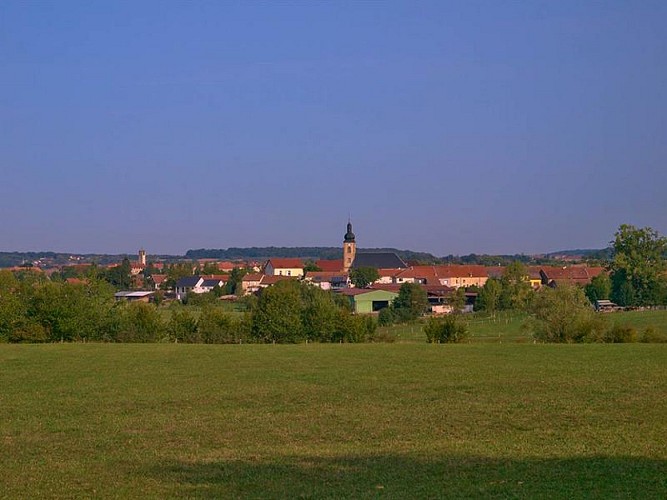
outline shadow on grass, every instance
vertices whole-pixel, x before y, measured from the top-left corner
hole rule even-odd
[[[504,460],[465,456],[443,456],[421,459],[402,456],[382,455],[378,456],[350,456],[330,458],[314,457],[282,457],[272,461],[256,460],[209,463],[171,462],[152,469],[150,474],[160,482],[171,483],[180,496],[263,498],[364,498],[381,496],[391,498],[462,498],[471,497],[528,498],[667,498],[667,461],[638,458],[610,457],[590,457],[555,459]]]

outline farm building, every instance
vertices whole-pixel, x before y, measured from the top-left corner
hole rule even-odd
[[[388,307],[399,294],[392,291],[373,289],[364,289],[352,288],[350,289],[343,289],[339,292],[350,299],[354,312],[364,314],[378,312],[382,309]]]

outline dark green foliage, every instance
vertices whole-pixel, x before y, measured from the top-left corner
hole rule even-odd
[[[426,312],[429,306],[426,291],[419,284],[413,283],[405,283],[400,287],[398,295],[391,306],[398,319],[402,321],[407,321],[416,319]]]
[[[182,307],[178,307],[171,312],[171,316],[167,326],[170,340],[176,342],[185,342],[187,343],[200,341],[198,331],[198,322],[194,315],[186,308]]]
[[[594,277],[589,284],[584,287],[585,293],[590,302],[594,304],[598,300],[602,300],[609,299],[611,296],[612,285],[610,277],[605,272]]]
[[[534,294],[527,277],[528,275],[526,268],[521,262],[516,261],[507,266],[504,271],[503,275],[500,279],[490,278],[481,289],[475,305],[475,310],[488,312],[493,315],[497,310],[526,310],[529,306]]]
[[[219,308],[211,306],[203,308],[198,324],[199,341],[205,343],[213,344],[238,343],[247,338],[247,333],[242,326],[241,322]]]
[[[352,315],[348,305],[337,296],[328,291],[292,280],[286,280],[262,291],[256,306],[250,311],[252,339],[261,342],[291,343],[308,341],[325,342],[362,342],[374,334],[377,327],[377,321],[372,317]]]
[[[388,326],[393,324],[397,322],[397,317],[393,308],[392,307],[388,307],[381,310],[378,315],[378,322],[380,326]]]
[[[489,278],[480,290],[475,305],[475,311],[485,311],[492,315],[494,315],[500,308],[500,301],[502,293],[502,284],[500,280],[493,278]]]
[[[605,332],[603,340],[609,343],[630,343],[635,342],[639,339],[637,330],[633,327],[629,325],[614,325]]]
[[[194,260],[208,258],[231,260],[243,259],[265,260],[272,257],[300,258],[309,259],[341,259],[341,247],[259,247],[241,248],[231,247],[227,249],[204,249],[188,250],[185,255],[186,259]],[[358,248],[358,251],[377,252],[391,252],[395,253],[404,260],[417,261],[425,263],[436,263],[440,260],[428,253],[405,250],[400,250],[392,248]]]
[[[380,278],[377,269],[370,267],[359,267],[351,270],[349,274],[351,282],[358,288],[365,288]]]
[[[223,289],[223,294],[228,295],[241,295],[242,291],[242,279],[247,273],[247,269],[234,268],[231,272],[225,285]]]
[[[640,306],[662,304],[667,303],[667,283],[664,273],[667,268],[665,257],[667,250],[667,238],[661,236],[651,228],[637,228],[631,225],[624,224],[619,227],[613,242],[614,255],[611,268],[612,299],[620,305],[629,306]]]
[[[448,302],[452,307],[454,313],[458,313],[462,312],[465,306],[466,302],[465,289],[463,288],[459,288],[452,292],[447,299]]]
[[[460,315],[454,314],[450,314],[443,317],[433,317],[428,319],[424,327],[424,331],[427,338],[427,342],[432,343],[456,343],[461,342],[467,339],[469,334],[467,326],[460,317]]]
[[[545,342],[570,343],[575,342],[606,341],[606,335],[607,325],[603,318],[594,312],[582,289],[578,287],[562,285],[554,289],[546,288],[537,293],[530,310],[532,317],[527,323],[528,328],[532,331],[535,338]]]
[[[301,294],[301,285],[292,279],[279,282],[274,286],[261,290],[257,306],[253,312],[252,333],[254,338],[262,342],[294,343],[306,340],[306,334],[302,322],[302,314],[303,304]]]
[[[151,304],[139,302],[131,303],[119,304],[117,308],[115,331],[111,333],[111,340],[119,342],[156,342],[166,340],[167,330],[155,306]]]
[[[130,289],[132,283],[131,272],[131,265],[129,259],[125,258],[119,266],[113,267],[106,270],[102,275],[103,279],[107,281],[117,289],[122,290]]]

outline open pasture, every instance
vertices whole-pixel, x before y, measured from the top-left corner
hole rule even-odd
[[[667,345],[542,345],[505,343],[456,345],[398,344],[352,345],[122,345],[116,344],[0,345],[0,412],[1,496],[11,498],[62,497],[124,497],[363,498],[374,497],[663,498],[667,497]]]

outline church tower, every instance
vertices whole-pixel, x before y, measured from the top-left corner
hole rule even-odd
[[[354,261],[356,254],[356,247],[355,236],[352,230],[352,226],[351,221],[348,221],[347,227],[347,231],[344,237],[343,248],[343,267],[345,272],[349,271]]]
[[[146,252],[144,249],[140,249],[138,253],[139,263],[141,265],[145,267],[146,265]]]

